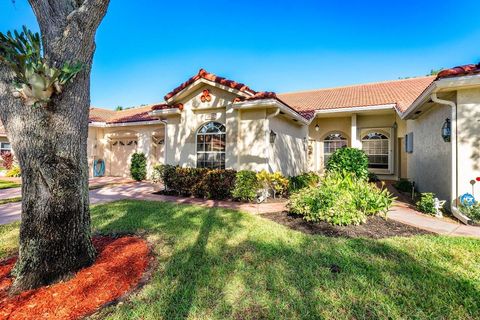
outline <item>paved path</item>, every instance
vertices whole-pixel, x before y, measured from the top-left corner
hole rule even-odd
[[[227,201],[219,201],[159,195],[151,194],[154,190],[153,185],[147,182],[132,182],[122,185],[108,186],[90,191],[90,204],[98,204],[127,199],[162,201],[174,202],[181,204],[191,204],[208,207],[217,207],[235,209],[253,213],[261,213],[278,212],[284,210],[284,202],[273,202],[260,204],[248,203],[242,203]],[[0,225],[20,220],[21,212],[21,202],[0,205]]]
[[[134,182],[121,185],[109,186],[89,191],[91,204],[105,203],[119,200],[128,199],[160,201],[165,201],[186,204],[192,204],[207,207],[216,207],[240,210],[255,214],[262,213],[279,212],[285,210],[285,202],[272,202],[259,204],[209,200],[159,195],[152,194],[153,190],[153,185],[147,182]],[[404,203],[398,201],[388,214],[388,218],[413,226],[439,234],[457,236],[467,236],[480,238],[480,227],[468,226],[459,223],[455,223],[446,219],[440,219],[422,214],[414,210]],[[0,224],[5,224],[20,219],[21,203],[11,203],[0,206]]]

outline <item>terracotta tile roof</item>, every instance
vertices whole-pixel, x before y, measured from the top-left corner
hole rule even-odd
[[[114,110],[92,107],[91,109],[90,107],[89,118],[89,122],[105,122],[111,117],[112,117],[115,112]]]
[[[234,89],[244,92],[248,92],[252,94],[257,93],[244,84],[221,77],[218,76],[212,73],[210,73],[203,69],[200,69],[197,75],[192,77],[170,92],[165,95],[164,100],[168,100],[193,83],[198,80],[202,78],[210,81],[215,82]]]
[[[480,73],[480,63],[476,64],[471,64],[465,65],[443,70],[437,74],[437,79],[452,77],[476,74]]]
[[[432,76],[428,77],[422,77],[382,82],[331,88],[289,93],[277,94],[278,98],[282,100],[307,118],[311,118],[316,110],[324,110],[378,105],[391,104],[395,104],[397,109],[403,113],[412,103],[436,78]]]
[[[118,123],[136,122],[143,121],[148,121],[157,120],[157,119],[148,115],[148,114],[152,109],[155,105],[148,105],[146,106],[139,107],[118,111],[113,110],[98,108],[91,108],[90,111],[89,121],[92,122]]]

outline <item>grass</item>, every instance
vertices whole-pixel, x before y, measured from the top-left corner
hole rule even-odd
[[[0,180],[0,189],[6,189],[19,187],[22,185],[18,183],[12,181]]]
[[[4,199],[0,199],[0,205],[6,204],[8,203],[19,202],[21,201],[21,197],[14,197],[12,198]]]
[[[94,231],[103,233],[120,232],[146,232],[155,249],[159,264],[151,282],[126,303],[106,309],[97,317],[111,319],[351,319],[475,319],[480,313],[480,240],[437,236],[421,236],[409,238],[392,238],[384,240],[331,238],[302,234],[257,216],[224,209],[214,209],[155,202],[122,201],[92,207]],[[18,229],[18,223],[0,227],[0,256],[5,256],[15,249]],[[341,272],[335,274],[330,271],[332,264],[339,265]]]

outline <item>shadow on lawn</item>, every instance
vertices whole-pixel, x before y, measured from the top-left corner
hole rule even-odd
[[[95,210],[94,221],[102,232],[147,230],[151,233],[157,233],[165,240],[164,247],[158,248],[161,268],[151,284],[147,297],[135,299],[117,311],[130,314],[141,308],[143,318],[185,319],[189,317],[208,318],[258,319],[267,318],[356,318],[360,319],[407,318],[474,318],[480,313],[479,288],[478,279],[466,277],[456,272],[450,263],[448,268],[437,262],[439,257],[449,260],[447,251],[426,250],[420,256],[414,248],[436,245],[442,250],[442,240],[435,237],[419,237],[407,239],[374,240],[368,239],[339,239],[305,235],[290,231],[269,221],[232,211],[183,206],[164,203],[119,202]],[[123,214],[109,213],[112,205]],[[339,266],[339,273],[331,273],[332,265]]]

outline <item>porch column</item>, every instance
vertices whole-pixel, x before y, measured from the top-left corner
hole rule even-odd
[[[137,152],[142,152],[145,156],[147,160],[147,176],[150,177],[153,169],[151,158],[152,148],[152,134],[150,131],[144,130],[142,131],[141,131],[139,135],[138,146]]]
[[[355,113],[351,115],[351,147],[357,148],[360,149],[361,147],[361,146],[360,142],[357,137],[357,113],[356,115]]]

